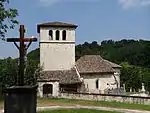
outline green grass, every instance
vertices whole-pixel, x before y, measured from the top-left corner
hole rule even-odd
[[[43,106],[58,105],[63,105],[61,106],[66,105],[79,105],[94,106],[98,106],[109,107],[118,108],[133,109],[142,110],[146,110],[150,111],[150,105],[134,104],[124,103],[118,102],[114,102],[100,101],[96,101],[82,100],[66,99],[60,99],[52,98],[54,99],[50,98],[46,98],[48,99],[38,99],[38,106]]]
[[[110,111],[106,111],[98,110],[84,109],[63,109],[59,110],[55,110],[45,111],[41,111],[37,113],[120,113],[122,112]]]

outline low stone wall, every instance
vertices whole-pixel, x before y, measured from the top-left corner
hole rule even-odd
[[[132,96],[118,95],[102,94],[97,94],[81,93],[68,93],[62,92],[64,93],[60,93],[58,98],[62,98],[75,99],[88,100],[103,101],[112,101],[119,102],[130,103],[141,104],[150,105],[150,97],[146,97]]]

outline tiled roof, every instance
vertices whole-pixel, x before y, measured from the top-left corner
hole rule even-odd
[[[79,27],[77,25],[70,23],[68,23],[55,21],[54,22],[50,22],[42,23],[37,25],[38,33],[39,33],[40,26],[41,27],[64,27],[75,28]]]
[[[104,59],[104,61],[110,65],[114,68],[121,68],[121,66],[112,62],[109,61]]]
[[[82,56],[78,61],[77,59],[76,65],[79,72],[80,73],[101,73],[110,72],[114,72],[113,66],[114,67],[120,67],[120,66],[104,59],[99,55],[84,55],[86,56]]]
[[[81,83],[81,81],[77,73],[75,68],[70,69],[72,70],[57,71],[46,71],[42,72],[41,77],[40,75],[39,81],[48,80],[59,80],[59,83],[62,84],[68,84]]]

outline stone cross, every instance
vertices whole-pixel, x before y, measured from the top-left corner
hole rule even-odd
[[[19,81],[18,79],[19,86],[23,86],[24,84],[24,76],[25,62],[25,55],[27,50],[31,44],[32,42],[36,42],[37,40],[37,38],[24,38],[25,28],[24,30],[24,25],[20,25],[20,31],[19,29],[20,34],[20,38],[7,38],[7,42],[14,42],[15,46],[19,49],[20,58],[19,56]],[[18,46],[16,42],[19,42],[20,44],[20,46]],[[29,42],[28,45],[27,45],[23,42]]]

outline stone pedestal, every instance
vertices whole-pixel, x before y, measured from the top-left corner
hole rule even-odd
[[[5,89],[5,93],[4,100],[5,98],[4,105],[4,113],[36,113],[36,107],[37,91],[37,86],[16,86],[12,87]]]

